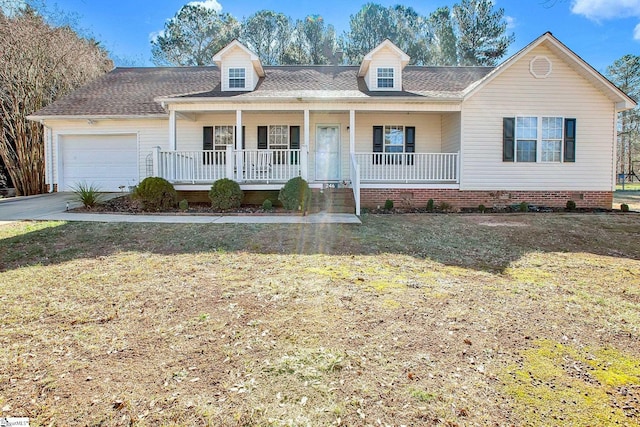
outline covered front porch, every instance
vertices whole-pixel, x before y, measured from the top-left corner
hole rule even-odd
[[[398,111],[397,107],[389,110],[351,109],[346,111],[324,104],[301,110],[289,105],[274,105],[268,111],[261,105],[246,109],[211,111],[198,104],[170,110],[169,131],[170,135],[168,147],[154,147],[149,156],[153,175],[165,178],[182,190],[206,190],[218,179],[227,178],[238,182],[245,189],[278,189],[290,179],[299,176],[307,180],[312,188],[331,186],[352,188],[358,211],[360,188],[394,185],[418,186],[423,185],[454,187],[460,182],[460,113],[455,105],[439,106],[436,112],[424,105],[413,106],[426,111]],[[219,105],[209,106],[220,109]]]

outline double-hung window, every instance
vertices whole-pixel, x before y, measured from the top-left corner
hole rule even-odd
[[[542,131],[541,154],[541,162],[561,162],[562,156],[563,124],[563,119],[559,117],[542,117]]]
[[[389,153],[400,153],[404,152],[404,127],[396,125],[386,125],[384,128],[384,152]]]
[[[245,68],[229,68],[229,88],[233,88],[244,89],[245,87]]]
[[[536,162],[538,127],[538,121],[537,117],[516,117],[516,162]]]
[[[226,150],[227,145],[233,145],[235,140],[234,135],[235,126],[214,126],[214,150]]]
[[[377,68],[377,88],[394,88],[394,69],[389,67]]]
[[[503,119],[503,161],[552,163],[569,162],[575,162],[575,137],[576,119],[548,116],[521,116],[519,117]]]

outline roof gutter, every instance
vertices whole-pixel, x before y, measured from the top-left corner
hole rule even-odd
[[[191,103],[195,104],[200,103],[254,103],[258,102],[269,103],[278,102],[282,103],[289,102],[338,102],[361,103],[365,102],[376,103],[390,103],[395,102],[418,103],[430,102],[431,103],[441,103],[460,102],[464,100],[463,96],[450,97],[446,98],[432,98],[421,96],[412,97],[400,96],[386,96],[384,97],[344,97],[340,98],[330,97],[245,97],[241,98],[211,97],[193,97],[171,98],[156,98],[155,101],[163,104],[178,103]]]
[[[121,115],[50,115],[30,115],[26,117],[28,120],[40,122],[43,125],[45,120],[105,120],[138,119],[157,119],[161,118],[164,119],[168,117],[168,114],[162,113],[160,114],[143,114],[135,115],[137,114]]]

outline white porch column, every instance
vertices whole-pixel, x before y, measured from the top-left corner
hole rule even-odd
[[[349,132],[350,152],[351,154],[355,153],[355,110],[350,110],[349,115],[349,126],[350,134]]]
[[[309,110],[305,108],[304,113],[303,130],[304,140],[303,145],[301,148],[301,177],[308,181],[308,176],[309,166],[308,161],[309,157],[308,155],[309,151],[310,139],[310,127]]]
[[[176,138],[176,113],[174,110],[170,110],[169,115],[169,149],[173,151],[177,151]]]
[[[236,127],[235,150],[236,179],[239,183],[243,177],[243,162],[242,139],[242,110],[236,110]]]

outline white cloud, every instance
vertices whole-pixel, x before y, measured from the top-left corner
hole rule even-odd
[[[219,13],[221,12],[222,8],[222,6],[218,1],[214,0],[205,0],[201,1],[193,1],[187,4],[192,5],[196,5],[204,7],[208,9],[210,9],[214,10]]]
[[[635,27],[633,35],[635,41],[640,41],[640,23]]]
[[[514,29],[517,25],[516,20],[514,17],[510,16],[504,16],[504,19],[507,25],[507,29]]]
[[[582,15],[589,19],[596,21],[616,18],[635,17],[640,17],[640,0],[572,0],[571,12],[575,14]]]
[[[149,36],[149,41],[151,42],[156,41],[158,37],[163,36],[164,36],[164,30],[158,30],[160,31],[155,31],[150,33]]]

